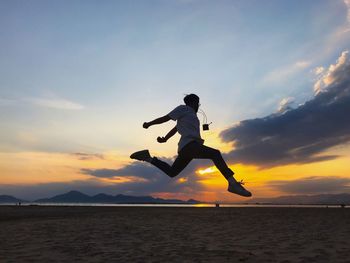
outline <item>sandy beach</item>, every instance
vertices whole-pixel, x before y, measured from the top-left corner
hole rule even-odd
[[[180,208],[154,207],[79,207],[1,206],[0,211],[0,262],[153,262],[350,262],[350,209],[332,208]]]

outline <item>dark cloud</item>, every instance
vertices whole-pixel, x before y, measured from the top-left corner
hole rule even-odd
[[[323,152],[331,147],[348,142],[350,141],[350,64],[347,56],[348,52],[344,52],[336,65],[331,66],[322,79],[324,87],[315,94],[314,98],[294,109],[289,110],[283,113],[272,114],[266,117],[247,120],[242,121],[237,125],[223,131],[220,135],[224,142],[234,142],[235,149],[228,153],[226,157],[230,159],[231,161],[257,165],[261,167],[270,167],[284,164],[299,163],[307,163],[338,158],[334,155],[319,155]]]
[[[150,195],[157,192],[163,192],[189,194],[193,193],[194,189],[199,190],[201,187],[196,182],[194,178],[189,178],[187,182],[183,183],[179,183],[178,180],[181,177],[175,178],[170,178],[164,174],[155,172],[153,176],[149,178],[145,181],[137,180],[125,182],[110,182],[102,181],[98,178],[93,178],[86,180],[78,180],[67,182],[59,182],[30,185],[22,185],[18,184],[14,185],[0,185],[0,193],[14,196],[31,201],[40,198],[49,197],[67,192],[73,190],[77,190],[87,194],[94,195],[94,194],[103,193],[115,195],[118,194],[133,195],[137,196]],[[134,178],[137,175],[133,175]]]
[[[120,172],[118,170],[114,169],[105,169],[107,168],[99,169],[88,169],[84,168],[80,170],[81,173],[89,175],[96,177],[103,178],[111,178],[116,176],[120,176]]]
[[[85,160],[98,159],[102,159],[103,161],[104,157],[102,154],[96,154],[82,153],[78,152],[76,153],[72,153],[72,155],[76,157],[80,160]]]
[[[151,182],[158,181],[161,176],[161,178],[168,177],[163,172],[154,166],[150,164],[144,162],[140,162],[136,161],[129,164],[121,168],[117,169],[108,169],[104,168],[100,169],[90,169],[84,168],[80,170],[81,173],[101,178],[112,178],[118,176],[133,176],[142,178],[147,180]],[[184,177],[188,177],[195,174],[195,171],[201,168],[210,166],[215,165],[209,160],[193,160],[176,178]],[[160,159],[166,162],[171,165],[175,161],[173,159],[162,157]]]
[[[350,192],[350,178],[338,177],[337,176],[327,177],[313,176],[291,181],[271,181],[266,184],[270,187],[289,194],[324,194],[339,193],[343,193]]]
[[[90,175],[95,177],[102,178],[124,177],[131,176],[134,178],[140,178],[144,180],[134,180],[130,182],[119,184],[116,188],[123,193],[126,192],[138,194],[147,194],[155,192],[184,193],[184,192],[188,193],[202,190],[202,185],[198,183],[198,177],[195,172],[199,168],[209,164],[212,165],[209,161],[197,160],[193,160],[178,176],[174,178],[169,177],[157,168],[147,163],[141,162],[134,162],[119,169],[81,169],[81,173]],[[170,165],[173,161],[173,159],[165,158],[161,158],[162,160],[168,162]],[[179,183],[178,178],[186,178],[186,182]]]
[[[137,161],[118,169],[87,169],[85,168],[81,169],[81,173],[90,175],[95,177],[104,178],[111,178],[117,176],[134,176],[149,180],[151,181],[156,180],[160,176],[161,172],[150,164]],[[171,159],[166,158],[162,158],[162,160],[168,162],[169,164],[173,162],[173,160]]]
[[[149,164],[141,162],[134,162],[119,169],[81,169],[80,173],[91,175],[91,178],[86,180],[78,180],[67,182],[59,182],[30,185],[19,184],[11,185],[0,184],[0,193],[11,195],[27,200],[32,201],[39,198],[50,197],[73,190],[77,190],[87,194],[92,195],[100,193],[104,193],[113,195],[120,194],[140,196],[146,195],[150,195],[161,192],[168,193],[184,194],[190,196],[194,195],[203,190],[203,186],[197,181],[203,177],[198,177],[195,171],[202,167],[206,167],[213,164],[208,160],[194,160],[187,166],[181,174],[174,178],[170,178],[157,168]],[[102,178],[111,178],[116,177],[127,177],[131,176],[132,181],[124,182],[119,182],[109,183],[104,180],[99,180]],[[180,178],[186,178],[186,181],[181,183],[177,180]],[[173,159],[161,158],[161,159],[172,163]],[[136,180],[140,178],[144,180]]]

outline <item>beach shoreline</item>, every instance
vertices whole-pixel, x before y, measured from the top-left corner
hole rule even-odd
[[[349,258],[350,237],[349,209],[262,207],[228,207],[222,208],[194,207],[89,207],[59,206],[1,206],[0,211],[0,262],[26,262],[30,261],[41,262],[49,261],[58,262],[66,261],[95,262],[115,261],[122,262],[348,262]]]

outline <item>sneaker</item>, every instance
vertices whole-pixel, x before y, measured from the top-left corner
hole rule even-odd
[[[250,192],[247,190],[242,186],[243,182],[237,182],[233,183],[229,183],[228,190],[229,192],[246,197],[250,197],[252,196],[251,192]]]
[[[150,154],[148,150],[141,150],[143,151],[139,151],[132,154],[130,156],[131,159],[134,159],[142,161],[147,161],[151,159],[151,158]]]

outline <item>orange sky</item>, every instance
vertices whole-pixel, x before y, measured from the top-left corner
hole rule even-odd
[[[91,159],[81,160],[78,156],[71,154],[43,153],[36,152],[22,152],[18,153],[0,153],[1,184],[6,185],[34,185],[52,183],[68,183],[76,180],[81,181],[93,179],[98,181],[101,185],[110,185],[123,184],[127,182],[142,182],[142,178],[127,176],[122,177],[116,176],[109,178],[95,178],[89,175],[81,173],[80,169],[86,168],[93,169],[105,168],[112,169],[117,169],[131,162],[128,156],[121,156],[116,153],[110,152],[103,154],[103,158],[92,157]],[[282,166],[265,169],[259,169],[258,167],[239,164],[229,165],[235,172],[237,180],[243,179],[246,187],[252,191],[255,197],[272,197],[282,195],[285,193],[269,187],[269,181],[280,180],[294,180],[311,176],[326,176],[349,177],[348,172],[350,146],[345,147],[337,147],[327,153],[335,153],[343,155],[343,157],[333,160],[314,163]],[[227,192],[227,182],[214,166],[208,166],[196,171],[197,184],[202,187],[199,191],[195,188],[189,189],[184,188],[182,192],[175,193],[163,192],[161,188],[157,192],[149,193],[154,196],[166,198],[178,198],[185,199],[192,198],[204,201],[243,201],[246,199],[238,197]],[[185,184],[187,180],[186,174],[181,174],[173,179],[178,184]]]

